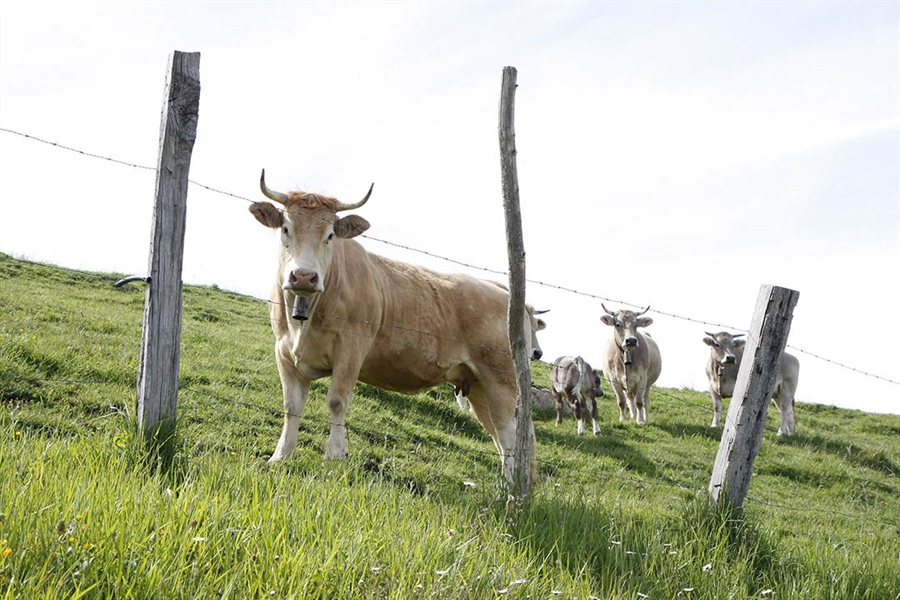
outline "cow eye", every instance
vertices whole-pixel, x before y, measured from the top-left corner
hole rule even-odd
[[[286,226],[282,228],[282,232],[285,236],[286,235],[288,234],[288,229]]]
[[[327,240],[329,242],[333,239],[334,235],[333,231],[332,233],[329,234]]]

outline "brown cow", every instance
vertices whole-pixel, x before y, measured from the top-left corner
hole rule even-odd
[[[711,350],[706,369],[714,410],[711,427],[718,427],[720,423],[720,415],[722,408],[722,398],[730,398],[733,394],[746,340],[740,339],[744,334],[733,335],[723,331],[718,333],[707,333],[703,341]],[[781,414],[781,425],[778,430],[778,435],[793,435],[795,431],[795,396],[799,375],[799,360],[792,355],[783,352],[779,361],[772,401],[778,407]]]
[[[638,327],[646,327],[653,323],[652,318],[640,316],[648,311],[649,307],[640,313],[624,310],[613,313],[601,305],[607,314],[600,317],[603,323],[614,328],[612,337],[608,343],[605,364],[604,373],[614,389],[620,412],[620,421],[624,421],[626,403],[630,414],[640,426],[647,423],[649,410],[649,388],[658,378],[661,372],[661,355],[656,342],[649,336],[638,331]]]
[[[372,190],[360,201],[349,205],[328,197],[302,192],[277,193],[266,187],[263,170],[259,186],[266,197],[284,206],[281,210],[265,201],[253,204],[249,209],[261,224],[280,231],[282,244],[270,306],[277,364],[283,388],[284,422],[281,436],[270,462],[288,458],[296,447],[300,419],[312,380],[332,376],[326,400],[331,414],[331,428],[325,450],[326,458],[346,458],[345,421],[355,383],[360,381],[391,391],[414,394],[446,381],[467,389],[473,412],[492,437],[501,457],[503,475],[511,483],[515,465],[513,451],[516,434],[516,379],[507,334],[508,293],[500,286],[466,275],[449,275],[371,254],[352,238],[369,229],[369,222],[355,214],[338,218],[337,213],[363,206]],[[291,319],[292,306],[297,298],[308,298],[308,320]],[[526,327],[539,328],[530,310],[525,317]]]
[[[601,436],[601,431],[597,421],[598,415],[596,398],[603,396],[599,373],[592,368],[582,357],[563,356],[556,359],[552,365],[550,377],[551,393],[556,403],[557,413],[556,426],[562,424],[563,398],[567,401],[573,412],[577,421],[577,435],[584,435],[585,431],[584,419],[585,412],[589,410],[592,421],[594,436]]]

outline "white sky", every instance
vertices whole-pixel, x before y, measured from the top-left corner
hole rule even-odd
[[[492,280],[500,277],[378,242],[382,240],[502,272],[507,265],[497,124],[503,66],[519,70],[515,112],[520,190],[529,279],[652,308],[652,333],[664,356],[660,386],[705,389],[703,331],[717,328],[658,314],[655,310],[747,330],[762,283],[799,290],[789,346],[900,382],[900,2],[636,3],[164,3],[0,2],[0,127],[131,163],[155,167],[167,60],[173,50],[200,52],[200,115],[190,179],[246,198],[259,199],[258,176],[264,166],[270,188],[305,188],[353,201],[375,181],[374,197],[358,212],[373,224],[362,243],[371,251],[445,271],[468,271]],[[155,175],[0,132],[0,252],[74,268],[145,274]],[[192,186],[189,194],[184,279],[266,298],[274,275],[276,239],[247,213],[248,203]],[[608,334],[599,300],[530,283],[528,300],[551,310],[540,338],[547,362],[563,354],[580,354],[598,366]],[[802,362],[798,400],[900,415],[900,387],[792,350]]]

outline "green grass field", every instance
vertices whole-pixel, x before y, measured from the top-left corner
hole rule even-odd
[[[900,593],[900,418],[807,404],[797,405],[798,435],[790,440],[776,437],[778,413],[772,410],[743,514],[710,514],[704,499],[721,432],[708,429],[711,407],[707,393],[657,388],[652,395],[650,426],[620,423],[608,392],[600,407],[602,438],[577,437],[572,417],[557,429],[554,412],[535,414],[540,475],[533,494],[521,504],[507,502],[492,441],[473,416],[460,412],[447,385],[416,396],[401,396],[358,384],[348,419],[349,461],[322,460],[329,422],[324,401],[327,379],[315,384],[302,422],[298,449],[293,459],[273,467],[266,462],[281,429],[281,397],[265,303],[212,288],[185,288],[177,451],[174,461],[164,470],[147,458],[132,434],[144,295],[143,284],[114,288],[115,275],[78,272],[0,256],[0,594],[7,599],[108,598],[318,598],[719,599],[764,598],[897,600]],[[537,385],[547,385],[548,366],[536,363],[533,374]]]

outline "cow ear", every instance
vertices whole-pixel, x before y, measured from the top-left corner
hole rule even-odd
[[[342,218],[338,218],[334,223],[334,232],[337,237],[347,239],[355,237],[366,231],[370,226],[369,222],[363,218],[356,215],[349,215]]]
[[[739,338],[733,340],[734,346],[734,348],[742,348],[745,346],[746,340],[744,339]]]
[[[702,342],[708,346],[713,347],[716,345],[715,339],[714,341],[711,337],[704,337]]]
[[[602,323],[608,326],[613,326],[615,325],[615,321],[612,316],[606,315],[602,315],[600,319]]]
[[[653,322],[653,319],[649,317],[644,317],[637,319],[636,323],[637,327],[646,327],[650,326]]]
[[[546,323],[541,319],[537,319],[537,331],[540,331],[545,329],[546,327]]]
[[[266,202],[258,202],[250,205],[249,210],[260,223],[268,227],[277,229],[282,227],[284,221],[284,217],[283,213],[270,203]]]

